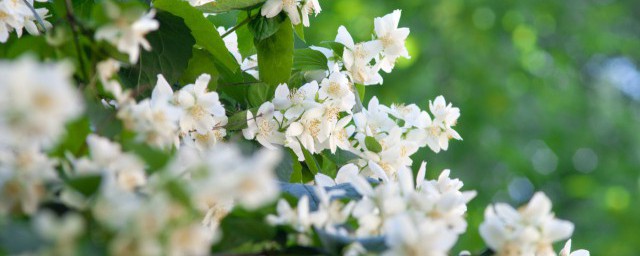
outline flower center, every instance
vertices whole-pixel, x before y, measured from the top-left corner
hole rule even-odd
[[[321,121],[317,119],[313,119],[315,120],[312,120],[307,123],[307,127],[306,127],[308,131],[312,136],[313,137],[317,137],[320,131],[320,127]]]
[[[200,105],[195,105],[189,109],[189,114],[195,118],[193,119],[199,120],[203,119],[206,115],[207,113],[205,109]]]
[[[258,122],[259,133],[262,135],[267,136],[268,136],[272,133],[274,126],[269,120],[263,119]]]
[[[343,91],[339,83],[332,81],[332,83],[331,81],[327,90],[328,94],[329,94],[334,97],[338,97],[342,96],[343,92]]]
[[[293,88],[288,96],[289,99],[294,105],[302,103],[304,99],[304,95],[302,91],[298,90],[297,88]]]

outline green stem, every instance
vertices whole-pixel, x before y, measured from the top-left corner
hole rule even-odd
[[[248,16],[248,17],[238,24],[227,31],[222,35],[221,34],[221,38],[224,38],[233,32],[251,21],[255,16]]]

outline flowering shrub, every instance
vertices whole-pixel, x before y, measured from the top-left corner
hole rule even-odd
[[[375,96],[366,105],[362,103],[367,86],[383,84],[383,73],[391,73],[398,58],[411,58],[404,44],[410,28],[400,27],[401,10],[374,19],[374,33],[369,41],[356,42],[343,25],[338,29],[335,39],[313,46],[293,47],[304,43],[304,27],[310,27],[310,15],[322,12],[317,0],[228,0],[206,1],[155,0],[151,3],[105,1],[38,3],[31,1],[7,0],[0,3],[0,41],[54,50],[22,54],[21,47],[14,51],[18,59],[0,61],[0,238],[0,252],[66,255],[105,252],[116,255],[206,255],[210,253],[448,255],[458,239],[467,229],[467,204],[477,193],[463,189],[463,182],[444,169],[436,180],[426,180],[426,162],[415,173],[411,156],[425,146],[436,153],[449,148],[449,139],[463,140],[454,129],[461,111],[439,95],[429,102],[428,111],[414,104],[382,105]],[[556,255],[552,243],[570,238],[574,224],[554,217],[548,197],[538,192],[527,205],[518,210],[501,203],[488,207],[479,231],[489,247],[482,255]],[[237,15],[237,25],[228,29],[216,25],[214,15]],[[589,255],[585,250],[570,252],[570,239],[559,255]],[[19,38],[23,28],[36,37]]]

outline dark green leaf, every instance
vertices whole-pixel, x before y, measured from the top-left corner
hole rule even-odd
[[[305,158],[305,162],[313,175],[318,174],[321,168],[320,166],[314,157],[308,150],[303,147],[301,147]]]
[[[238,45],[238,49],[242,57],[246,58],[256,53],[256,51],[253,43],[254,39],[252,32],[249,29],[249,25],[244,25],[246,26],[242,26],[236,30],[237,39]],[[239,24],[248,18],[248,12],[239,12],[237,19],[237,24]]]
[[[328,150],[324,150],[322,153],[323,156],[329,159],[335,163],[338,167],[340,167],[347,164],[351,161],[359,158],[357,155],[351,152],[340,149],[337,149],[334,155]]]
[[[299,24],[294,26],[294,30],[297,37],[304,42],[306,42],[305,39],[304,31],[304,27],[302,23]]]
[[[180,17],[175,16],[170,13],[161,11],[157,13],[156,18],[160,24],[160,28],[156,31],[149,33],[146,38],[152,46],[152,51],[141,50],[139,63],[131,68],[122,70],[123,82],[130,88],[145,86],[150,89],[156,84],[157,74],[162,74],[167,80],[171,84],[177,83],[182,76],[187,67],[192,55],[192,48],[195,42],[194,38],[191,35],[188,28]]]
[[[314,70],[328,70],[327,64],[328,60],[324,54],[318,51],[311,49],[296,49],[294,52],[294,59],[293,68],[299,70],[305,71]]]
[[[196,8],[204,12],[211,13],[218,13],[225,12],[233,10],[248,9],[252,8],[266,1],[264,0],[217,0],[214,2],[208,3]]]
[[[148,167],[148,174],[154,173],[164,167],[168,162],[171,158],[171,154],[167,152],[154,148],[146,144],[132,142],[128,142],[123,145],[125,150],[134,152],[137,155],[145,162]]]
[[[229,117],[227,125],[224,127],[229,131],[239,131],[246,128],[247,126],[247,111],[242,111],[237,113],[236,113],[230,117]]]
[[[368,150],[374,152],[374,153],[378,153],[382,151],[382,147],[378,141],[373,137],[369,136],[368,135],[365,139],[365,145]]]
[[[280,28],[281,24],[286,20],[279,15],[272,18],[267,18],[263,16],[259,16],[250,21],[248,25],[248,28],[254,38],[255,41],[258,42],[270,37],[277,33]]]
[[[343,56],[344,49],[344,45],[340,43],[332,41],[325,41],[320,44],[329,48],[334,52],[334,56],[341,57]]]
[[[221,241],[214,246],[213,251],[227,251],[235,248],[247,243],[258,243],[264,241],[271,241],[275,238],[276,232],[276,228],[266,223],[265,220],[266,214],[261,212],[248,212],[242,209],[237,208],[222,220],[220,227],[222,231],[222,236]]]
[[[267,101],[267,99],[269,91],[269,87],[267,84],[261,83],[256,83],[258,84],[253,84],[249,85],[247,98],[249,103],[251,107],[260,107],[263,103]]]
[[[93,195],[99,189],[101,182],[102,177],[99,175],[86,175],[80,176],[70,178],[66,181],[67,185],[84,195],[88,197]]]
[[[288,151],[283,152],[283,156],[279,164],[276,168],[276,174],[277,176],[279,181],[287,182],[291,180],[292,174],[294,171],[294,164],[298,162],[294,153],[294,155],[290,154],[292,153],[290,150]]]
[[[278,84],[285,83],[289,80],[293,64],[293,30],[291,24],[288,19],[286,21],[281,23],[277,33],[270,37],[256,43],[256,48],[258,53],[259,75],[262,81],[271,86],[269,96],[273,95],[275,88]]]
[[[90,120],[86,115],[81,118],[67,124],[65,129],[66,133],[64,137],[58,145],[51,151],[50,156],[63,157],[66,151],[78,156],[82,155],[85,144],[86,137],[91,133],[90,126]]]
[[[203,74],[209,74],[212,78],[209,83],[208,88],[211,92],[212,91],[216,90],[219,73],[215,67],[215,60],[213,56],[208,51],[201,49],[193,48],[193,52],[192,57],[189,61],[188,66],[181,78],[179,82],[184,85],[194,83],[199,76]]]
[[[218,70],[223,76],[225,72],[221,69],[226,69],[226,72],[235,73],[239,70],[239,65],[232,55],[230,54],[223,41],[213,24],[205,18],[201,11],[191,6],[187,1],[177,0],[154,0],[154,6],[155,8],[169,12],[184,19],[186,26],[191,30],[191,34],[195,39],[196,44],[202,47],[211,53],[215,58]]]

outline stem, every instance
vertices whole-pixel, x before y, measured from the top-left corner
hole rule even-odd
[[[73,11],[71,0],[65,0],[65,6],[67,13],[66,19],[69,23],[71,28],[74,41],[75,48],[78,56],[77,56],[81,71],[83,76],[85,80],[89,79],[88,73],[87,73],[84,61],[82,57],[82,52],[79,41],[78,37],[78,33],[77,29],[78,27],[75,21],[76,21]],[[82,84],[81,87],[82,89]]]
[[[42,19],[35,9],[27,0],[23,0],[23,1],[29,8],[34,15],[38,23],[41,27],[44,33],[45,32],[46,34],[47,30],[46,27]]]
[[[227,31],[222,35],[221,34],[221,38],[224,38],[230,34],[244,25],[250,22],[255,16],[249,16],[240,23],[233,27]]]

